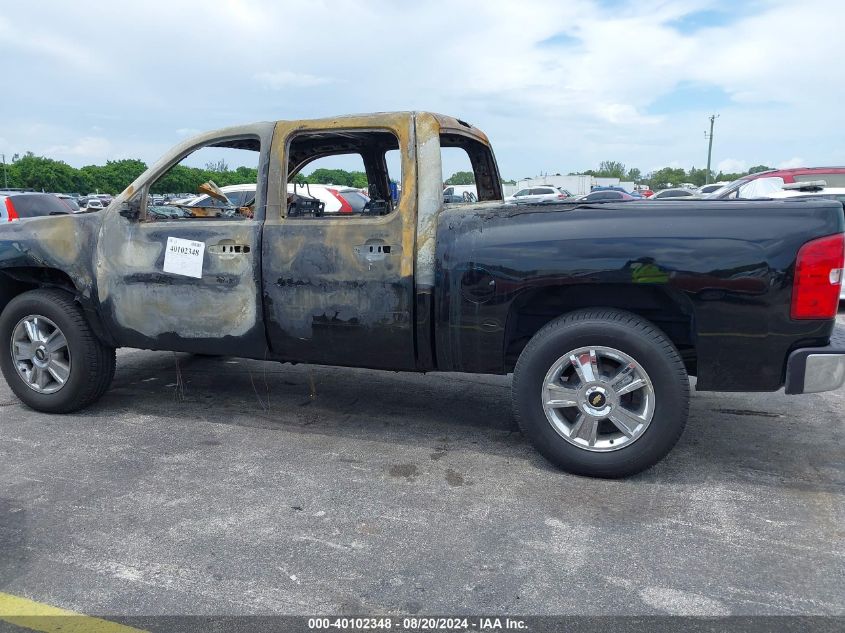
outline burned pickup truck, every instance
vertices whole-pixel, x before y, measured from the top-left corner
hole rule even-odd
[[[545,457],[568,471],[595,476],[626,476],[653,465],[675,445],[686,423],[691,375],[698,390],[816,392],[839,388],[845,378],[845,349],[834,328],[843,268],[843,206],[836,201],[701,201],[504,205],[497,163],[485,134],[459,119],[428,113],[393,113],[239,126],[201,135],[178,146],[142,175],[100,213],[27,219],[0,226],[0,365],[10,387],[25,404],[39,411],[64,413],[90,405],[107,390],[115,370],[115,348],[126,347],[403,371],[513,373],[512,394],[515,415],[525,435]],[[214,211],[169,213],[152,205],[149,193],[176,165],[202,148],[241,149],[256,157],[255,183],[236,204],[210,182],[202,191],[221,202]],[[289,184],[323,157],[360,159],[367,175],[367,202],[353,212],[331,212]],[[443,203],[443,153],[463,155],[474,172],[478,202],[451,206]]]

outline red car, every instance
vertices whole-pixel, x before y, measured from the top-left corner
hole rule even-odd
[[[728,184],[705,197],[709,199],[741,199],[766,197],[770,194],[781,190],[784,184],[822,180],[830,187],[845,187],[845,167],[802,167],[788,169],[770,170],[747,175]]]
[[[59,215],[71,213],[71,209],[53,194],[32,192],[10,191],[0,190],[0,224],[28,218],[53,215]]]

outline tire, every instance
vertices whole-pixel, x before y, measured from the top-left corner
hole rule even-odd
[[[102,344],[93,333],[80,307],[69,293],[53,289],[38,289],[21,294],[8,303],[0,316],[0,368],[11,389],[23,403],[35,410],[50,413],[69,413],[84,408],[99,399],[109,387],[114,376],[116,360],[115,349]],[[48,355],[47,362],[51,364],[52,358],[68,367],[67,374],[62,370],[63,383],[59,384],[59,379],[42,372],[50,382],[49,386],[38,384],[30,386],[18,370],[19,365],[13,358],[14,351],[22,351],[22,347],[13,345],[13,338],[23,330],[17,329],[29,317],[38,317],[40,332],[52,332],[55,327],[67,343],[52,357]],[[33,339],[18,337],[18,342],[28,346]],[[23,366],[35,369],[34,359],[23,362]]]
[[[669,452],[681,436],[688,416],[689,400],[689,382],[684,365],[676,348],[658,328],[634,314],[614,309],[586,309],[570,313],[547,324],[529,342],[519,357],[514,373],[512,391],[514,414],[522,432],[544,457],[562,469],[578,475],[612,478],[629,476],[651,467]]]

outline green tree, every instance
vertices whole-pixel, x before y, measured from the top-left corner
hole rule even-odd
[[[30,188],[50,192],[57,192],[70,191],[74,183],[75,169],[63,162],[43,157],[36,156],[31,152],[27,152],[24,156],[15,161],[16,179],[20,187]]]
[[[615,178],[624,179],[626,174],[626,168],[623,163],[616,161],[602,161],[599,165],[599,167],[593,175],[597,177]]]
[[[147,169],[147,165],[142,161],[137,159],[125,159],[114,161],[107,161],[106,165],[98,168],[98,189],[107,193],[116,194],[122,191]]]
[[[697,169],[692,166],[687,173],[686,182],[689,182],[695,184],[695,186],[700,187],[706,183],[707,175],[707,169]]]
[[[666,167],[651,173],[647,179],[647,184],[654,190],[663,189],[672,186],[677,186],[686,181],[687,174],[685,170],[681,168],[674,168]]]
[[[221,159],[216,162],[207,162],[205,166],[205,171],[225,173],[229,171],[228,165],[224,159]]]
[[[759,165],[753,166],[748,170],[747,174],[752,174],[770,170],[772,168],[768,166],[764,165]]]
[[[642,179],[642,174],[640,168],[632,168],[628,170],[625,180],[630,181],[637,183]]]
[[[475,184],[474,174],[470,171],[458,171],[453,174],[446,180],[445,184],[450,185],[470,185]]]

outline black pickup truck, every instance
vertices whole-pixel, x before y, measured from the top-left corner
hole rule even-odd
[[[525,435],[550,461],[574,473],[609,477],[633,474],[659,461],[678,440],[688,415],[689,375],[697,376],[697,390],[817,392],[839,388],[845,378],[845,345],[836,342],[835,323],[843,265],[843,205],[834,201],[701,201],[504,205],[499,171],[486,135],[459,119],[419,111],[252,124],[200,135],[176,147],[98,213],[27,219],[0,226],[0,367],[11,389],[26,404],[39,411],[65,413],[94,403],[108,388],[115,370],[115,348],[124,347],[405,371],[513,373],[513,410]],[[205,146],[255,151],[259,170],[252,200],[238,208],[219,205],[208,214],[192,206],[169,212],[151,204],[150,188],[182,159]],[[289,185],[304,168],[322,156],[356,155],[364,161],[370,196],[361,213],[331,214],[314,198]],[[449,205],[443,202],[442,150],[464,151],[475,175],[478,203]],[[200,190],[225,202],[228,198],[211,182]]]

